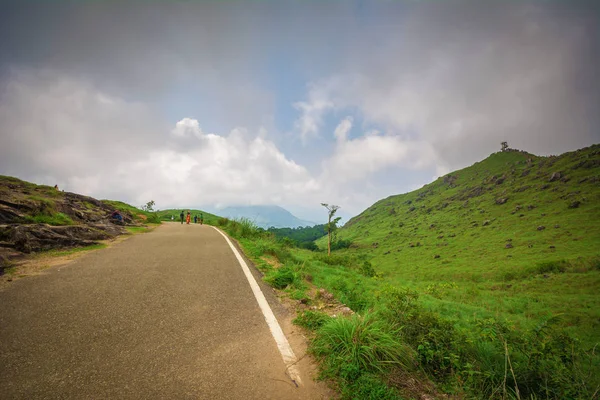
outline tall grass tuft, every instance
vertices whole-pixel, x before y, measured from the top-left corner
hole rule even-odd
[[[413,354],[409,347],[397,339],[398,335],[386,324],[373,313],[367,313],[363,316],[355,315],[348,318],[340,318],[334,319],[322,326],[318,331],[317,336],[311,345],[311,351],[316,355],[323,358],[326,372],[334,376],[339,376],[349,368],[355,371],[355,379],[363,373],[384,373],[393,367],[409,368],[412,364]]]
[[[244,238],[248,239],[260,236],[263,230],[256,225],[253,221],[248,218],[243,217],[235,220],[230,220],[227,226],[231,231],[232,235],[238,238]]]

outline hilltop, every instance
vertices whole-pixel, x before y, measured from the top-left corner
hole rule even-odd
[[[94,245],[97,241],[109,239],[127,232],[124,226],[137,226],[154,218],[153,214],[141,210],[122,202],[96,199],[88,196],[58,190],[53,187],[26,182],[14,177],[0,176],[0,264],[4,264],[10,259],[23,254],[61,248]],[[118,209],[123,217],[123,225],[114,223],[109,216]]]
[[[600,280],[597,274],[587,275],[585,271],[600,270],[600,144],[558,156],[542,157],[519,151],[498,152],[471,166],[448,174],[414,192],[391,196],[379,201],[351,220],[338,233],[338,238],[352,243],[345,254],[366,256],[382,276],[390,282],[422,288],[443,284],[472,288],[472,293],[465,295],[456,290],[447,290],[446,300],[472,304],[491,315],[499,313],[529,318],[538,317],[551,310],[555,313],[564,312],[565,325],[575,327],[585,325],[584,330],[573,329],[580,336],[596,339],[600,327],[598,309],[590,309],[590,302],[596,301]],[[573,309],[572,305],[583,302],[588,304],[580,309]],[[326,245],[322,238],[318,243],[322,249]],[[522,300],[528,295],[536,301]]]

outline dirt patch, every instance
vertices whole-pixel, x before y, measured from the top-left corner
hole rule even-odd
[[[262,260],[272,267],[276,269],[280,268],[282,265],[277,258],[271,255],[265,255],[261,256],[261,258]]]

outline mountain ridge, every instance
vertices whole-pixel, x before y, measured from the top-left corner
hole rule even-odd
[[[284,208],[276,205],[254,205],[250,206],[230,206],[220,209],[217,213],[224,217],[236,219],[241,218],[248,218],[258,226],[267,229],[271,227],[278,228],[292,228],[317,225],[317,223],[300,219]]]

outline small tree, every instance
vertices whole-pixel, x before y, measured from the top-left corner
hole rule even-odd
[[[155,204],[156,203],[152,200],[150,201],[141,207],[141,208],[143,211],[152,212],[154,211],[153,207]]]
[[[504,142],[501,142],[501,151],[504,152],[508,150],[508,144],[505,140]]]
[[[336,205],[331,205],[324,203],[320,204],[325,207],[328,211],[328,222],[326,226],[327,231],[328,235],[328,257],[331,252],[331,248],[332,234],[337,228],[337,224],[342,217],[337,217],[332,220],[335,214],[340,207]]]

